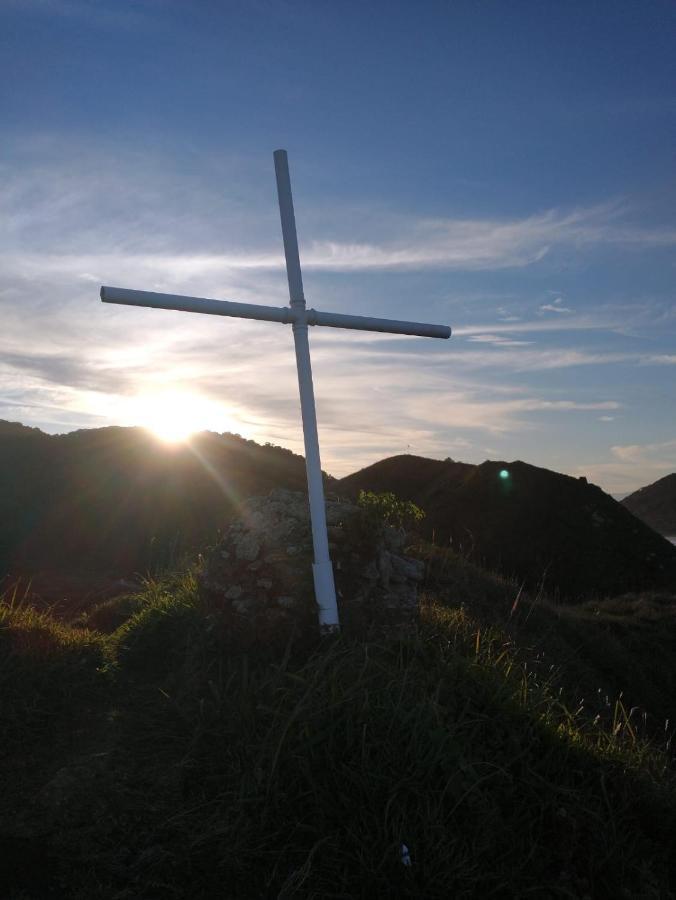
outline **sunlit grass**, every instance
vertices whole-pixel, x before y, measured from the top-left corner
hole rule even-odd
[[[30,745],[30,741],[49,734],[49,729],[71,714],[79,715],[83,704],[99,701],[100,674],[105,663],[102,637],[96,632],[77,630],[55,620],[46,612],[37,611],[15,592],[0,598],[0,716],[3,750],[7,752]]]

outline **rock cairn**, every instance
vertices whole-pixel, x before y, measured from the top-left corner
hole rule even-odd
[[[293,623],[316,628],[316,613],[311,572],[312,546],[307,497],[302,493],[276,488],[266,497],[255,497],[245,503],[238,518],[231,523],[217,545],[204,556],[199,580],[201,597],[213,609],[217,609],[239,623],[248,622],[262,629]],[[407,540],[405,532],[373,521],[363,509],[345,500],[330,498],[325,502],[328,532],[341,620],[348,627],[359,628],[377,624],[388,626],[405,626],[415,621],[418,605],[418,587],[424,577],[424,562],[402,555]]]

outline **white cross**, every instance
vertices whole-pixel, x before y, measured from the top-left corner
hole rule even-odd
[[[303,289],[287,155],[286,150],[276,150],[274,159],[290,300],[290,306],[283,308],[102,286],[100,296],[102,301],[127,305],[219,315],[291,324],[294,338],[303,428],[314,557],[313,568],[315,596],[319,611],[320,629],[328,632],[340,630],[333,573],[329,552],[308,334],[308,326],[313,325],[448,339],[451,334],[451,327],[307,310]]]

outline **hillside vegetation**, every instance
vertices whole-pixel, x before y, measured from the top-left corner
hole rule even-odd
[[[148,582],[140,593],[107,601],[71,624],[58,623],[8,597],[0,607],[0,667],[5,788],[0,795],[0,832],[7,849],[2,870],[8,900],[48,898],[286,898],[419,897],[664,898],[674,896],[676,807],[669,730],[664,728],[661,705],[674,685],[673,598],[628,598],[615,606],[558,608],[447,550],[420,544],[415,552],[426,561],[427,577],[419,625],[404,636],[347,633],[329,642],[306,635],[288,643],[240,646],[214,609],[202,606],[191,572]],[[639,695],[650,714],[631,708]]]

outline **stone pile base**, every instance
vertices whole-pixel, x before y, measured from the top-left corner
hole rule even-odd
[[[199,582],[202,597],[208,605],[231,617],[236,624],[247,623],[259,630],[292,625],[317,628],[312,578],[312,547],[307,495],[277,488],[269,496],[252,498],[243,506],[240,517],[230,525],[220,541],[204,558]],[[326,504],[330,551],[333,564],[341,623],[345,626],[360,629],[379,624],[401,627],[412,624],[418,616],[418,587],[424,576],[424,563],[402,555],[407,536],[401,531],[373,522],[362,509],[347,501],[329,499]]]

